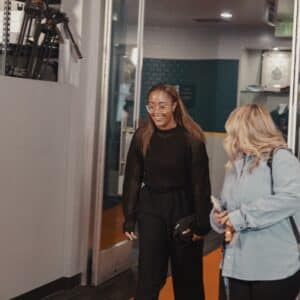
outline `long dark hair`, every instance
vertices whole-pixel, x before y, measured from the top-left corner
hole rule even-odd
[[[167,84],[161,83],[154,86],[148,91],[147,98],[147,103],[151,94],[155,91],[160,91],[165,93],[172,99],[173,103],[177,103],[174,113],[174,119],[177,125],[184,127],[190,134],[205,143],[205,136],[203,131],[199,125],[194,121],[188,113],[179,94],[174,86]],[[143,155],[145,155],[155,128],[155,126],[149,114],[147,121],[142,125],[140,129],[141,136],[140,136]]]

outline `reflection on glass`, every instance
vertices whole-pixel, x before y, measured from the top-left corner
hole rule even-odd
[[[277,47],[272,49],[245,49],[243,52],[241,62],[240,72],[247,72],[247,65],[251,64],[252,74],[244,74],[243,82],[241,82],[240,99],[239,104],[255,103],[265,105],[269,110],[275,123],[287,140],[288,128],[288,119],[289,113],[288,111],[291,73],[291,50],[286,48],[281,48]],[[276,43],[276,44],[280,43],[279,38]],[[253,74],[257,75],[253,79]]]
[[[269,27],[269,42],[263,47],[255,47],[247,48],[243,50],[240,62],[239,87],[239,105],[250,103],[256,103],[265,105],[269,110],[275,123],[287,140],[288,132],[289,104],[291,69],[291,58],[293,19],[293,1],[279,0],[274,19],[272,23],[273,27]]]
[[[115,0],[113,3],[113,15],[112,28],[111,51],[108,114],[106,144],[105,183],[104,187],[101,244],[102,249],[111,247],[118,242],[124,239],[122,231],[123,217],[121,207],[121,198],[126,157],[128,149],[134,130],[134,96],[136,76],[137,52],[137,46],[138,0],[132,1]]]
[[[253,81],[249,84],[241,91],[240,104],[253,103],[264,104],[269,110],[275,123],[287,140],[288,120],[288,111],[290,86],[291,66],[291,50],[282,49],[276,48],[276,50],[245,50],[243,59],[250,53],[252,60],[256,55],[257,68],[257,72],[259,75],[259,80]]]

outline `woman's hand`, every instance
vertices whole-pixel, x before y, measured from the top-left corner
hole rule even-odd
[[[216,221],[220,223],[217,224],[228,226],[233,228],[233,226],[230,221],[229,216],[227,211],[222,211],[224,212],[218,213],[216,215]]]
[[[235,230],[229,218],[228,213],[223,217],[221,219],[221,224],[225,225],[225,242],[230,243],[233,239],[235,232]]]
[[[205,239],[204,238],[204,236],[196,235],[198,234],[193,234],[192,241],[197,241]]]
[[[134,232],[130,232],[129,234],[129,232],[125,232],[126,237],[130,240],[136,240],[138,238],[136,234]]]
[[[235,231],[233,227],[229,225],[226,225],[225,230],[225,242],[230,243],[233,239],[233,237],[235,233]]]
[[[227,222],[223,223],[225,222],[223,221],[228,219],[228,213],[227,211],[223,211],[221,212],[217,210],[214,210],[213,213],[213,217],[215,221],[218,225],[223,225]]]
[[[214,211],[213,215],[217,224],[225,226],[225,241],[229,243],[231,242],[235,233],[234,227],[233,226],[230,221],[227,211],[219,212],[218,211]]]

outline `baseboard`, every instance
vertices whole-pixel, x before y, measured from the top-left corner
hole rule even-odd
[[[100,284],[114,277],[124,271],[130,268],[132,264],[132,251],[133,243],[129,241],[121,241],[113,246],[112,248],[102,250],[99,255],[99,266],[98,283]]]
[[[40,300],[45,297],[50,295],[60,290],[64,290],[73,288],[79,285],[80,285],[81,279],[81,274],[80,274],[75,275],[75,276],[67,278],[68,277],[63,277],[47,284],[21,295],[11,299],[12,300]]]

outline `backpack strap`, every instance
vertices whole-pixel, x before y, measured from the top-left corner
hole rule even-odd
[[[271,179],[271,194],[274,195],[274,187],[273,170],[272,165],[273,161],[273,157],[276,152],[280,149],[285,149],[291,152],[292,152],[290,149],[282,147],[277,147],[279,148],[273,148],[270,152],[269,157],[267,160],[267,164],[270,169]],[[294,235],[298,245],[299,258],[300,260],[300,234],[295,221],[293,217],[291,216],[290,215],[289,219],[292,229]]]

